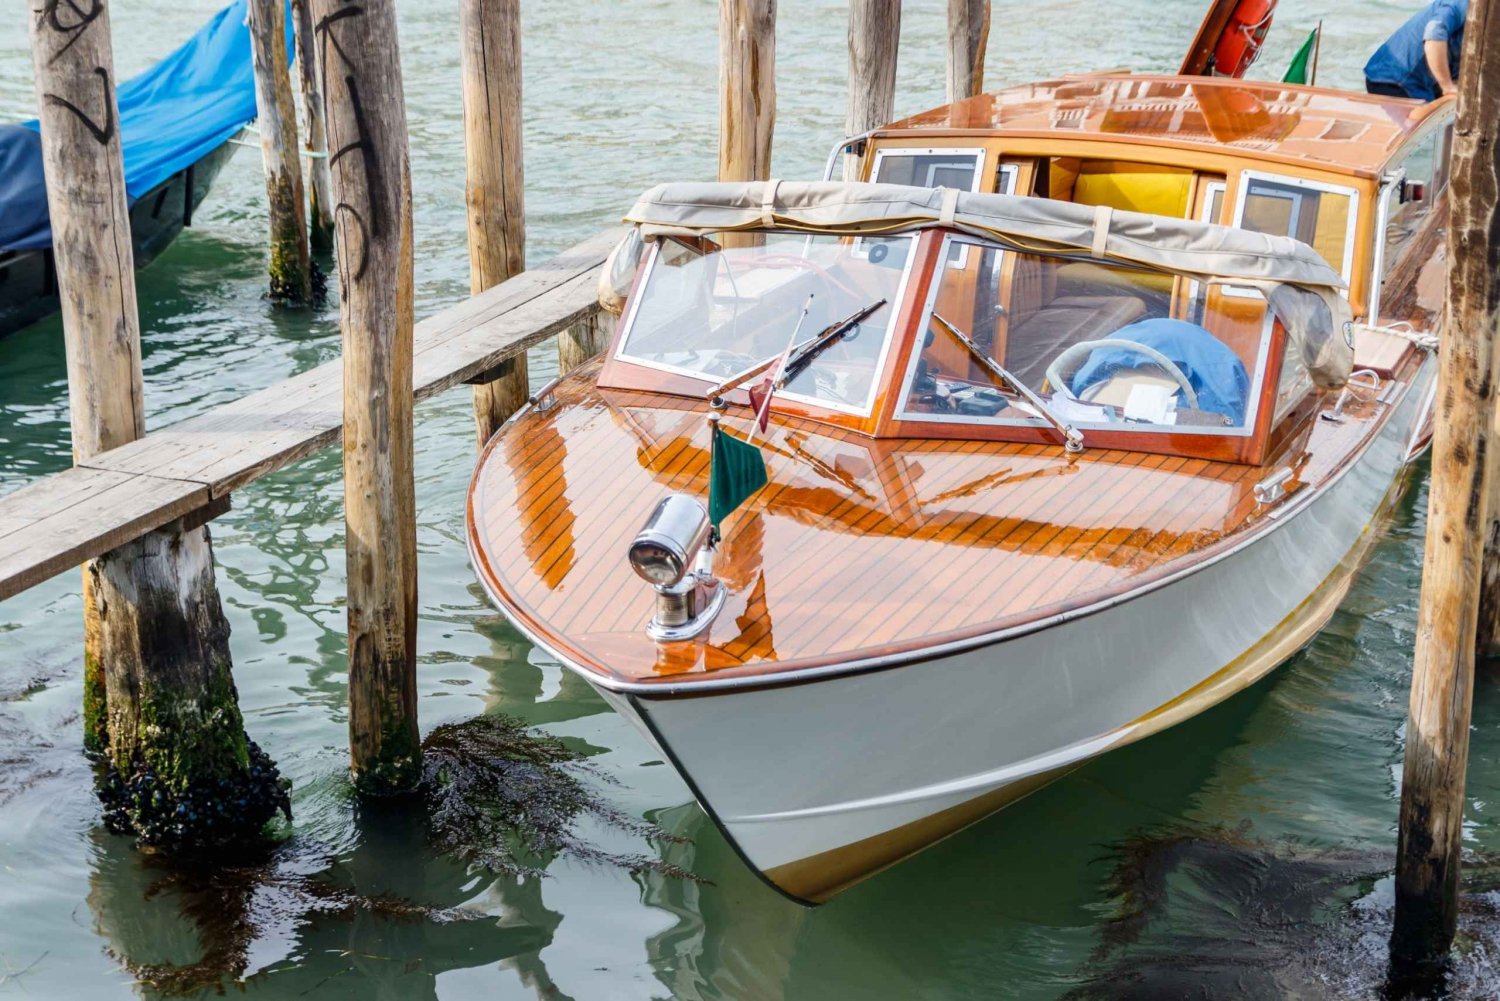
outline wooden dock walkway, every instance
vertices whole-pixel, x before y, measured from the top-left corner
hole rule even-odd
[[[0,498],[0,601],[160,527],[185,516],[211,517],[225,509],[232,491],[338,441],[342,430],[343,362],[337,359],[193,418],[150,433],[127,445],[98,454],[71,469],[45,477]],[[413,384],[418,401],[491,372],[507,359],[597,314],[597,274],[622,231],[610,230],[591,237],[534,268],[418,322],[415,329]]]

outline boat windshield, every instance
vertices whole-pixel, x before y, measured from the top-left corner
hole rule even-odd
[[[799,344],[878,300],[886,300],[789,381],[783,395],[837,410],[868,415],[888,346],[892,317],[900,301],[912,257],[913,237],[847,238],[770,233],[722,235],[723,243],[703,238],[686,241],[660,239],[635,297],[618,358],[717,382],[785,351],[795,331]],[[804,306],[809,312],[797,330]]]
[[[1236,288],[1230,296],[1214,285],[1202,296],[1183,278],[1092,262],[1012,252],[976,239],[948,236],[919,331],[922,340],[906,372],[898,418],[909,421],[1045,425],[1044,416],[974,354],[992,359],[1042,399],[1051,415],[1081,429],[1100,425],[1120,430],[1250,434],[1269,347],[1271,320],[1260,293]]]

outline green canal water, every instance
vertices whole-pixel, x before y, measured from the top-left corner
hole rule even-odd
[[[1014,807],[810,912],[781,899],[745,871],[668,766],[593,693],[528,644],[485,603],[462,544],[464,495],[474,449],[466,392],[429,401],[417,413],[422,727],[506,713],[563,740],[596,768],[598,793],[627,816],[654,823],[659,836],[588,822],[578,834],[608,853],[642,854],[696,873],[697,880],[557,857],[540,876],[492,876],[429,850],[419,819],[361,812],[347,792],[340,456],[330,451],[242,490],[213,530],[246,727],[293,781],[295,818],[269,861],[230,857],[218,873],[182,873],[154,862],[102,830],[79,740],[81,626],[78,576],[72,572],[0,605],[0,995],[55,1000],[239,993],[255,998],[835,999],[1129,997],[1373,997],[1380,980],[1405,710],[1425,504],[1425,470],[1418,470],[1367,572],[1325,633],[1265,682],[1187,724],[1093,763]],[[716,5],[712,0],[542,1],[525,3],[528,254],[535,262],[615,219],[639,190],[661,179],[712,176],[716,125]],[[139,279],[149,426],[158,428],[338,356],[335,313],[276,310],[261,299],[264,213],[258,153],[241,150],[189,231]],[[400,27],[410,116],[420,314],[456,301],[467,289],[455,4],[404,3]],[[1203,6],[1183,0],[1056,1],[1045,6],[997,3],[988,64],[992,86],[1103,66],[1174,68]],[[776,174],[814,176],[843,125],[845,5],[834,0],[781,4]],[[70,463],[61,328],[50,321],[0,342],[0,493]],[[1477,693],[1466,843],[1472,854],[1460,994],[1495,997],[1492,858],[1500,856],[1500,695],[1486,682]],[[1324,80],[1357,86],[1363,56],[1415,5],[1359,0],[1284,6],[1259,75],[1275,75],[1316,20],[1325,19]],[[120,74],[142,69],[188,34],[215,5],[201,0],[129,0],[112,5]],[[941,102],[943,3],[906,3],[897,110],[911,113]],[[0,0],[0,121],[30,116],[33,106],[22,0]],[[550,353],[533,358],[535,379],[551,375]]]

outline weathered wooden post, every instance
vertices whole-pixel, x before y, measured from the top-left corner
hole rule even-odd
[[[947,101],[951,103],[983,92],[984,67],[991,14],[991,0],[948,0],[947,25]]]
[[[769,178],[776,108],[775,63],[776,0],[720,0],[720,107],[719,180],[724,181],[764,180]]]
[[[477,294],[525,270],[525,230],[522,134],[522,45],[519,0],[464,0],[460,5],[460,43],[466,155],[466,187],[471,293]],[[482,446],[529,397],[527,360],[524,353],[509,359],[491,379],[473,386],[473,404],[478,442]]]
[[[1451,171],[1451,214],[1448,239],[1448,301],[1442,339],[1424,569],[1403,773],[1392,945],[1393,968],[1441,967],[1455,934],[1478,610],[1488,498],[1494,489],[1496,380],[1500,326],[1500,147],[1493,126],[1500,118],[1500,50],[1490,42],[1489,26],[1497,8],[1493,0],[1473,0],[1468,14]]]
[[[330,169],[327,157],[327,144],[321,81],[318,73],[312,16],[308,0],[291,0],[304,113],[303,146],[307,167],[309,206],[309,241],[313,249],[327,251],[332,249],[334,224]]]
[[[270,232],[270,294],[273,299],[308,304],[312,298],[312,275],[293,99],[286,55],[286,11],[282,0],[249,0],[249,12],[257,106],[257,120],[266,177]]]
[[[848,32],[848,112],[846,118],[845,135],[855,136],[890,122],[894,117],[895,84],[900,28],[901,0],[850,0]],[[845,161],[845,180],[856,179],[859,164],[856,156],[846,156]]]
[[[416,787],[421,770],[415,675],[417,595],[413,454],[413,244],[407,126],[393,0],[367,0],[355,6],[337,0],[312,0],[332,167],[344,369],[344,458],[348,611],[349,706],[352,771],[357,789],[372,794],[400,793]]]
[[[85,742],[106,759],[99,790],[110,827],[168,848],[210,844],[257,832],[286,798],[275,767],[244,733],[231,671],[227,625],[215,585],[210,539],[201,518],[169,525],[85,565],[84,578],[85,628]],[[141,356],[131,237],[126,202],[107,3],[102,0],[64,12],[56,2],[43,4],[30,18],[43,156],[68,365],[70,417],[76,461],[127,443],[144,433]]]
[[[607,346],[614,330],[615,316],[600,310],[587,320],[561,332],[557,338],[559,373],[566,373],[592,358]]]

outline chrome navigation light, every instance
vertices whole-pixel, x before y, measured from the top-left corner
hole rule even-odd
[[[659,641],[690,639],[707,628],[723,604],[725,593],[722,585],[712,574],[712,550],[709,545],[711,526],[707,512],[697,500],[684,494],[670,494],[658,504],[631,544],[628,557],[634,571],[654,587],[657,593],[655,614],[647,629],[648,634]]]

